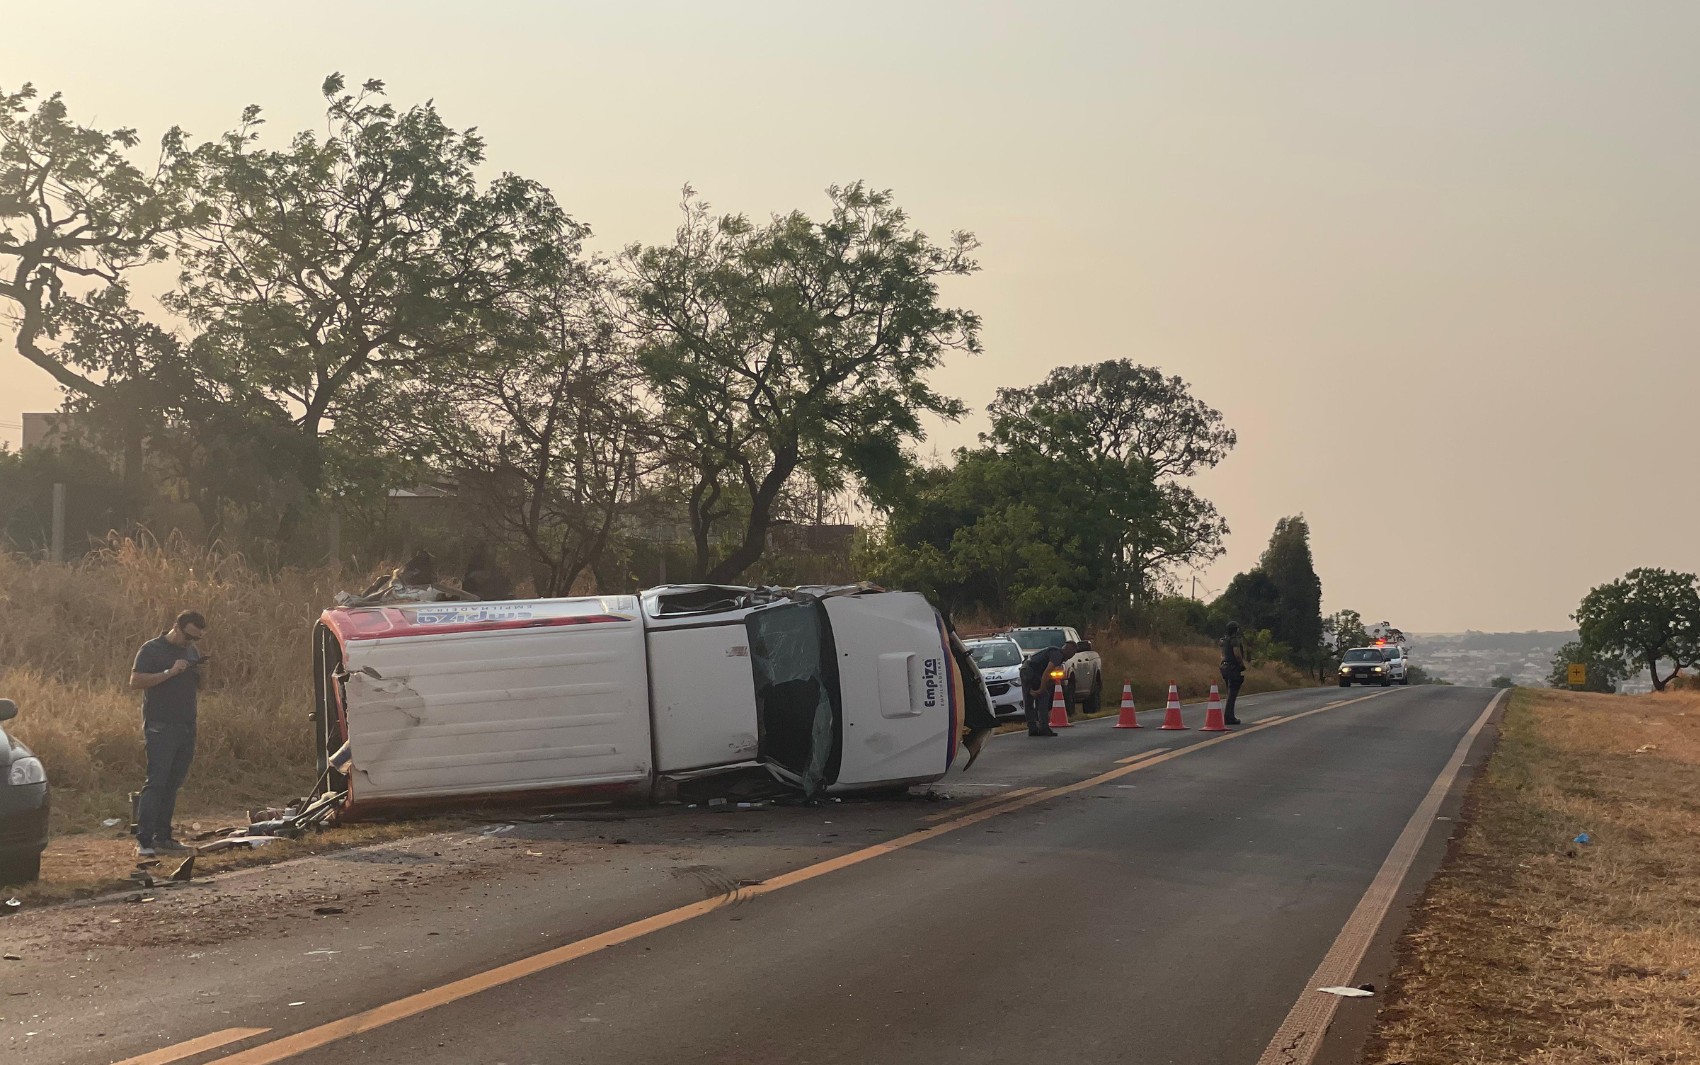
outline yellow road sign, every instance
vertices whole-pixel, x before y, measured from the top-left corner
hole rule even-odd
[[[1580,686],[1587,684],[1587,669],[1585,664],[1579,663],[1571,663],[1568,667],[1568,683],[1572,686]]]

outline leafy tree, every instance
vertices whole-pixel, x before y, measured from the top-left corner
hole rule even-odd
[[[1506,676],[1500,676],[1492,679],[1490,686],[1494,688],[1503,689],[1513,688],[1517,686],[1513,678]]]
[[[689,478],[689,516],[698,578],[716,581],[732,580],[759,560],[783,490],[801,470],[830,491],[857,477],[877,493],[903,470],[902,443],[922,436],[922,414],[956,418],[964,407],[933,389],[926,377],[951,350],[979,351],[977,315],[939,305],[938,280],[975,272],[973,236],[959,232],[943,247],[913,228],[888,191],[872,191],[859,184],[829,188],[830,214],[818,222],[797,211],[760,225],[740,215],[715,217],[690,188],[685,190],[683,221],[671,246],[630,246],[624,255],[633,328],[671,459]],[[717,551],[717,537],[733,529],[731,549]]]
[[[1150,594],[1153,579],[1169,566],[1205,564],[1220,556],[1227,525],[1211,504],[1179,481],[1218,464],[1236,443],[1236,433],[1224,426],[1221,414],[1192,395],[1184,379],[1124,359],[1054,369],[1040,385],[999,391],[989,409],[993,427],[985,439],[1005,454],[1031,451],[1056,463],[1074,465],[1085,482],[1086,495],[1071,499],[1068,512],[1101,555],[1098,578],[1114,586],[1110,599],[1118,604]]]
[[[1318,680],[1326,680],[1326,671],[1331,668],[1337,668],[1345,651],[1355,647],[1365,646],[1371,642],[1358,611],[1341,610],[1322,620],[1322,652],[1319,657]]]
[[[177,497],[196,505],[209,536],[225,534],[225,519],[235,513],[275,514],[301,494],[296,480],[299,438],[285,415],[257,401],[252,392],[201,372],[178,336],[150,322],[129,303],[121,282],[85,299],[60,303],[61,355],[67,363],[104,379],[97,392],[67,397],[66,408],[101,446],[120,457],[129,494]]]
[[[1313,666],[1322,646],[1321,583],[1314,569],[1309,540],[1308,522],[1301,515],[1279,519],[1258,567],[1268,576],[1276,591],[1277,602],[1275,623],[1271,627],[1278,640],[1291,648],[1295,656],[1304,660],[1293,663],[1305,667]]]
[[[1567,642],[1554,657],[1548,683],[1550,687],[1567,689],[1571,687],[1568,674],[1571,664],[1580,664],[1586,666],[1587,678],[1579,690],[1613,694],[1617,689],[1617,684],[1628,678],[1630,671],[1623,659],[1601,654],[1589,654],[1581,640]]]
[[[104,131],[75,123],[59,93],[40,100],[32,84],[12,92],[0,90],[0,305],[9,310],[18,351],[72,394],[89,395],[100,392],[103,382],[72,365],[58,348],[63,308],[90,293],[117,286],[136,268],[166,259],[169,253],[164,238],[194,217],[188,198],[191,176],[181,131],[173,128],[162,140],[157,163],[147,172],[127,157],[141,142],[134,129]]]
[[[475,521],[491,538],[523,547],[539,596],[566,595],[584,572],[600,563],[615,539],[617,522],[647,466],[647,441],[636,370],[606,308],[604,279],[592,264],[576,264],[522,300],[515,329],[491,339],[504,353],[470,360],[424,386],[453,396],[457,418],[441,423],[446,432],[437,448],[456,467],[461,494]]]
[[[450,128],[430,103],[399,110],[383,99],[383,82],[369,81],[351,94],[338,74],[323,82],[330,135],[298,134],[281,150],[260,147],[261,110],[250,105],[237,129],[194,151],[193,161],[209,213],[179,247],[182,279],[166,303],[202,331],[189,350],[194,366],[226,387],[265,421],[289,423],[299,436],[296,477],[310,497],[384,452],[412,459],[426,458],[430,437],[408,432],[439,414],[418,391],[400,387],[443,366],[491,355],[482,341],[512,298],[574,251],[585,230],[564,215],[542,185],[505,173],[481,189],[475,175],[485,158],[480,136]],[[326,449],[326,432],[334,424],[334,449]]]
[[[1211,607],[1218,636],[1228,622],[1237,622],[1246,633],[1267,629],[1273,633],[1280,620],[1280,589],[1273,579],[1259,567],[1236,575]]]
[[[1649,669],[1655,689],[1661,691],[1681,669],[1700,665],[1700,596],[1695,575],[1654,568],[1637,568],[1615,581],[1593,588],[1582,600],[1574,616],[1580,626],[1580,641],[1586,653],[1643,664]],[[1670,673],[1660,676],[1660,664],[1668,661],[1674,665]]]
[[[111,531],[124,528],[137,505],[107,457],[78,442],[68,442],[55,447],[35,447],[19,453],[0,447],[0,542],[17,550],[45,554],[51,543],[53,485],[66,484],[65,546],[68,557],[82,554],[92,542],[103,538]]]

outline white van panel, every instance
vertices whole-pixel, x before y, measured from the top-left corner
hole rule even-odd
[[[837,652],[842,703],[843,746],[835,789],[927,782],[943,775],[953,760],[960,728],[962,700],[960,678],[947,646],[942,622],[930,604],[919,593],[888,593],[824,599]]]
[[[647,780],[652,765],[643,633],[634,598],[597,598],[492,604],[437,604],[381,608],[383,617],[351,619],[343,628],[346,715],[353,768],[351,802],[547,790]]]
[[[655,622],[648,636],[655,726],[656,769],[660,774],[754,762],[759,747],[754,682],[747,631],[741,610],[736,621],[668,627]]]

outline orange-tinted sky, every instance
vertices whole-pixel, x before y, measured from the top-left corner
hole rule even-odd
[[[231,126],[244,103],[263,104],[277,134],[320,124],[317,85],[329,71],[385,79],[401,105],[433,97],[450,121],[486,133],[491,165],[541,179],[606,248],[670,235],[679,186],[688,180],[718,208],[756,213],[822,205],[825,185],[862,178],[893,190],[925,230],[971,229],[984,240],[983,272],[947,292],[984,315],[987,354],[942,370],[939,383],[981,408],[999,385],[1030,384],[1055,365],[1127,356],[1182,375],[1240,431],[1240,449],[1199,483],[1234,525],[1228,557],[1200,577],[1211,593],[1254,561],[1277,517],[1302,511],[1310,520],[1326,602],[1417,631],[1561,627],[1586,588],[1637,565],[1700,568],[1694,428],[1700,372],[1692,351],[1700,307],[1700,63],[1700,5],[1685,2],[1155,3],[321,3],[13,4],[0,39],[0,83],[63,91],[78,118],[156,136],[173,122],[206,137]],[[9,352],[0,356],[0,424],[56,402],[46,378]],[[972,442],[979,416],[934,433],[940,449]]]

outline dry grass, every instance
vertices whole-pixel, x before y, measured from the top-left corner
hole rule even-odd
[[[1633,698],[1521,689],[1514,695],[1495,755],[1471,794],[1468,825],[1414,917],[1365,1061],[1393,1065],[1535,1062],[1545,1065],[1672,1064],[1700,1062],[1700,693],[1684,692]],[[1582,846],[1571,841],[1584,830],[1594,841]]]
[[[1108,637],[1094,643],[1103,660],[1106,707],[1114,706],[1119,700],[1123,682],[1131,682],[1136,706],[1146,708],[1164,705],[1169,683],[1177,683],[1183,700],[1199,699],[1206,695],[1211,684],[1221,684],[1219,665],[1221,658],[1218,648],[1211,644],[1159,643],[1140,637]],[[1282,665],[1266,664],[1249,669],[1241,695],[1305,686],[1315,683],[1296,671]]]
[[[336,571],[289,571],[265,577],[236,556],[211,549],[124,541],[76,565],[47,565],[0,553],[0,693],[18,702],[22,714],[7,727],[42,756],[55,789],[55,832],[86,830],[105,817],[129,817],[127,793],[140,788],[144,767],[140,733],[140,694],[125,687],[136,648],[168,627],[176,611],[191,607],[207,614],[210,635],[203,647],[214,656],[202,697],[197,757],[179,807],[180,818],[216,814],[299,794],[314,785],[307,712],[311,709],[310,623],[344,581]]]

